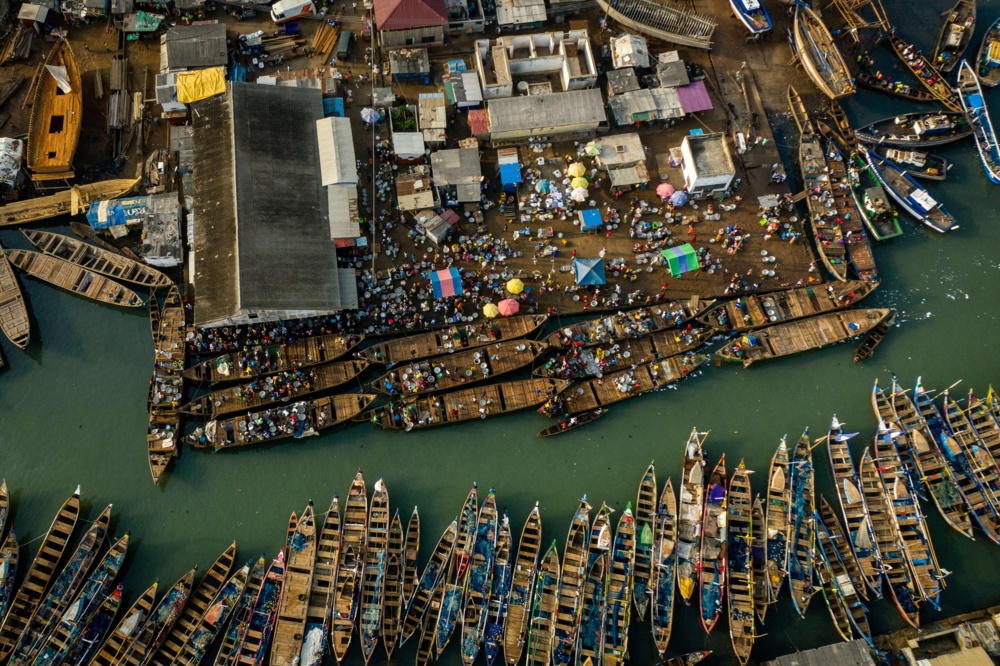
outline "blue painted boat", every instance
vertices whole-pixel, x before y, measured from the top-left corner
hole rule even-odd
[[[613,543],[613,532],[609,515],[614,511],[603,503],[591,525],[588,553],[588,570],[583,589],[583,607],[575,652],[575,666],[581,666],[587,663],[600,663],[604,652],[604,627],[607,615],[607,583],[610,570],[610,553]]]
[[[924,189],[900,166],[863,147],[858,147],[886,191],[907,213],[933,230],[943,233],[955,230],[959,226],[951,214]]]
[[[470,567],[471,556],[475,543],[478,510],[477,487],[475,483],[466,500],[459,522],[458,535],[452,557],[445,580],[444,594],[435,625],[435,640],[434,647],[435,657],[439,658],[450,639],[460,618],[463,600]]]
[[[1000,150],[978,78],[972,68],[965,59],[961,61],[957,81],[957,91],[962,105],[974,130],[974,136],[979,156],[988,177],[994,183],[1000,183]]]
[[[772,21],[763,4],[760,0],[730,0],[730,5],[736,18],[745,26],[750,33],[755,35],[764,33],[772,29]]]
[[[120,582],[116,587],[106,598],[79,635],[67,654],[61,663],[72,666],[81,666],[90,662],[110,629],[121,603],[122,586]]]
[[[497,515],[495,493],[491,487],[487,498],[480,510],[472,556],[464,606],[462,613],[463,621],[461,649],[464,666],[472,666],[478,655],[484,641],[486,614],[491,586],[497,534]]]
[[[790,513],[789,573],[788,577],[793,607],[804,618],[810,601],[816,590],[813,585],[813,571],[815,560],[815,525],[813,521],[815,506],[815,490],[814,469],[811,452],[811,442],[806,428],[794,448],[790,465],[791,504]]]
[[[278,607],[284,581],[285,565],[283,551],[279,551],[278,557],[271,563],[254,603],[246,631],[239,646],[235,663],[245,665],[262,666],[269,647],[277,617]]]
[[[12,527],[0,549],[0,617],[5,616],[14,593],[14,584],[16,577],[19,554],[19,548],[15,531]]]
[[[513,554],[509,519],[505,511],[497,535],[494,554],[491,586],[486,614],[484,634],[484,649],[487,666],[491,666],[501,650],[506,620],[506,612],[509,599],[512,575],[511,563]]]
[[[261,555],[251,570],[244,588],[237,604],[230,617],[229,625],[224,635],[222,645],[216,655],[215,666],[237,666],[237,651],[249,627],[248,621],[252,613],[255,601],[266,573],[267,561],[265,557]]]
[[[668,478],[662,490],[657,507],[654,532],[653,551],[653,564],[651,584],[651,623],[655,644],[662,660],[665,654],[671,636],[675,588],[677,529],[677,501],[673,490],[672,481]]]
[[[835,544],[835,539],[829,530],[821,514],[817,510],[815,517],[817,528],[817,553],[820,557],[817,563],[817,576],[821,584],[821,589],[838,632],[845,641],[853,640],[852,627],[872,646],[872,641],[870,629],[867,618],[867,608],[859,594],[859,588],[855,588],[855,582],[849,574],[846,563],[842,558]],[[837,520],[831,509],[828,517],[834,521]]]

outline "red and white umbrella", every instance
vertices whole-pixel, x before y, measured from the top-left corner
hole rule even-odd
[[[511,316],[515,314],[519,311],[519,302],[513,299],[507,299],[500,301],[497,305],[498,309],[501,315],[506,316]]]
[[[656,187],[656,194],[662,198],[667,198],[675,192],[675,188],[671,184],[667,183],[662,183]]]

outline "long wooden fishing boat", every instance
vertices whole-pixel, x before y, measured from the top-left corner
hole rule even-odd
[[[436,619],[439,614],[444,592],[443,582],[434,588],[429,604],[428,612],[421,623],[419,637],[416,651],[415,666],[428,666],[433,663],[436,638]]]
[[[768,474],[766,523],[764,531],[767,580],[769,587],[769,599],[773,601],[777,600],[788,571],[788,547],[790,539],[790,528],[791,490],[789,468],[790,459],[786,439],[782,437],[771,460]],[[763,623],[766,613],[766,606],[756,608],[759,618]]]
[[[65,656],[61,657],[61,662],[71,664],[85,664],[90,662],[97,648],[108,632],[121,604],[123,585],[119,582],[112,591],[104,597],[103,601],[84,627],[78,632],[73,644],[67,649]]]
[[[706,632],[710,634],[722,613],[723,599],[727,584],[728,542],[726,522],[727,500],[727,472],[724,453],[710,475],[705,487],[705,497],[702,520],[702,532],[700,542],[700,556],[701,568],[699,573],[700,605],[700,616],[702,625]]]
[[[402,607],[402,615],[405,616],[414,597],[420,579],[418,566],[419,562],[420,538],[421,531],[418,507],[415,505],[408,522],[404,541],[402,587],[403,600]]]
[[[249,570],[245,584],[236,604],[233,608],[227,629],[223,635],[222,643],[215,657],[215,666],[237,666],[238,650],[244,639],[249,628],[249,622],[253,612],[256,599],[260,593],[268,567],[267,560],[262,554]]]
[[[744,666],[748,662],[756,636],[754,620],[754,582],[751,558],[753,506],[749,474],[742,459],[729,482],[728,489],[726,529],[727,533],[727,580],[726,593],[728,605],[729,626],[731,641],[738,660]]]
[[[9,602],[9,608],[0,625],[0,661],[6,661],[11,655],[22,633],[29,623],[30,619],[45,596],[57,572],[67,543],[71,537],[80,512],[80,490],[79,485],[71,497],[64,502],[42,540],[41,544],[16,594]]]
[[[590,524],[589,513],[591,508],[584,495],[571,522],[564,550],[554,618],[552,657],[551,661],[554,666],[568,666],[572,661],[574,648],[577,642],[583,608],[583,592],[588,572]]]
[[[910,176],[906,172],[903,168],[881,157],[874,152],[862,148],[861,152],[885,189],[902,208],[913,217],[935,231],[943,233],[957,229],[959,225],[951,214]]]
[[[437,660],[445,649],[461,619],[462,604],[469,577],[471,560],[476,541],[478,521],[478,485],[474,483],[464,503],[459,519],[455,548],[444,581],[444,590],[438,615],[436,619],[434,656]]]
[[[902,229],[898,220],[898,213],[894,208],[877,175],[865,159],[856,152],[851,155],[851,190],[856,206],[873,238],[879,241],[887,240],[902,235]]]
[[[992,390],[988,392],[985,399],[979,398],[972,389],[969,390],[966,414],[973,428],[996,462],[1000,457],[1000,423],[989,407],[993,399]]]
[[[625,663],[628,647],[628,632],[631,611],[632,573],[634,569],[635,539],[635,525],[630,501],[619,519],[610,556],[606,587],[607,610],[604,628],[604,654],[603,663],[609,666],[618,666]]]
[[[766,515],[763,497],[758,493],[754,499],[750,531],[750,548],[753,583],[752,597],[755,610],[761,606],[766,606],[772,603],[770,583],[767,570],[766,541]],[[758,618],[765,614],[757,611]]]
[[[946,390],[944,394],[944,405],[943,414],[945,423],[951,435],[945,441],[945,446],[952,447],[957,443],[968,465],[973,469],[982,489],[992,505],[997,508],[1000,492],[1000,469],[988,446],[980,437],[968,416]],[[923,388],[918,380],[918,388],[923,394]]]
[[[91,202],[118,198],[127,195],[140,183],[141,179],[112,179],[89,184],[77,185],[54,194],[19,201],[0,206],[0,228],[16,226],[44,220],[63,215],[77,215],[85,212]]]
[[[845,161],[850,159],[850,148],[838,140],[827,145],[826,162],[831,185],[832,207],[835,214],[834,223],[839,230],[845,246],[850,267],[861,280],[872,283],[878,283],[880,278],[870,242],[866,233],[862,215],[851,194],[850,179]],[[837,151],[831,150],[836,145]]]
[[[608,413],[608,409],[599,408],[592,411],[583,413],[577,416],[572,416],[557,423],[547,427],[537,433],[539,437],[550,437],[568,432],[593,422]]]
[[[869,330],[893,314],[894,310],[883,308],[873,309],[854,309],[820,315],[794,322],[767,327],[733,340],[715,353],[718,357],[728,361],[741,362],[745,368],[757,361],[777,358],[824,347],[865,334]]]
[[[391,521],[390,507],[388,491],[384,480],[380,478],[375,484],[369,506],[366,541],[359,611],[359,637],[361,642],[362,654],[367,665],[373,655],[379,639],[384,601],[384,593],[389,529]]]
[[[329,633],[341,543],[341,519],[339,503],[339,497],[335,494],[327,511],[318,534],[313,576],[311,581],[308,607],[300,657],[300,666],[318,666],[329,650]],[[282,564],[282,586],[284,578],[284,564]]]
[[[342,357],[363,341],[364,336],[335,334],[301,338],[286,344],[254,347],[246,351],[229,353],[209,359],[184,371],[184,377],[192,381],[215,383],[247,380],[272,374],[319,365]]]
[[[919,607],[920,595],[912,579],[905,552],[905,547],[896,527],[893,513],[883,485],[867,447],[861,457],[859,464],[859,476],[861,487],[869,513],[885,576],[895,603],[902,617],[915,628],[919,628]]]
[[[213,448],[217,451],[273,442],[291,438],[296,439],[318,434],[320,430],[326,429],[354,420],[378,397],[372,394],[356,394],[350,393],[298,402],[285,406],[228,418],[211,420],[203,428],[199,428],[184,438],[194,448]]]
[[[285,571],[284,550],[279,550],[278,557],[272,561],[264,577],[253,607],[242,642],[239,646],[234,663],[242,665],[262,666],[273,634],[282,592]]]
[[[30,323],[25,302],[15,275],[5,252],[0,246],[0,329],[9,340],[16,346],[22,349],[26,348],[30,338]]]
[[[531,378],[453,391],[434,396],[411,398],[374,410],[372,421],[383,428],[412,430],[480,419],[539,406],[571,385],[570,381],[542,378]]]
[[[696,354],[670,358],[625,369],[597,378],[573,384],[566,383],[542,411],[547,415],[578,414],[595,410],[653,391],[662,389],[687,377],[705,363],[709,356]],[[563,382],[563,380],[546,380],[552,382]]]
[[[521,338],[531,335],[541,328],[547,320],[548,315],[520,315],[512,317],[501,318],[478,324],[458,325],[425,333],[417,334],[383,342],[356,352],[355,356],[375,363],[388,365],[419,360]]]
[[[900,81],[893,82],[888,79],[880,79],[869,71],[858,71],[854,73],[855,83],[862,87],[896,97],[919,103],[938,104],[937,98],[925,89],[913,87]]]
[[[291,370],[267,376],[207,393],[181,406],[178,410],[185,414],[216,419],[223,416],[274,407],[315,394],[336,389],[357,378],[369,367],[367,361],[347,360],[330,362],[306,368]]]
[[[235,572],[226,582],[216,595],[175,661],[178,666],[198,666],[204,658],[209,647],[234,612],[250,575],[250,564],[248,563]],[[261,563],[261,575],[264,567]]]
[[[185,606],[191,591],[197,566],[195,566],[177,581],[165,594],[155,607],[148,619],[141,624],[129,638],[118,653],[108,656],[106,664],[102,662],[102,666],[139,666],[148,662],[170,632]]]
[[[815,539],[815,477],[811,449],[811,442],[806,428],[793,450],[789,466],[791,493],[789,543],[789,571],[788,575],[790,594],[795,609],[803,618],[814,593],[813,578]]]
[[[844,641],[850,642],[854,637],[853,635],[850,610],[840,584],[842,582],[850,585],[849,577],[844,574],[844,581],[838,580],[831,561],[837,556],[830,543],[830,537],[821,521],[817,512],[815,518],[818,526],[817,533],[817,554],[815,570],[815,576],[821,592],[837,632]]]
[[[63,259],[84,269],[119,281],[128,282],[153,289],[172,286],[173,281],[159,270],[124,256],[84,242],[73,237],[40,230],[21,230],[27,239],[43,253]]]
[[[531,607],[540,551],[542,527],[537,501],[535,506],[529,515],[522,531],[513,571],[503,643],[505,660],[508,666],[516,666],[520,660],[523,653],[531,612]]]
[[[142,659],[141,665],[168,666],[172,665],[208,610],[212,601],[225,584],[232,570],[236,552],[235,540],[220,556],[208,570],[203,578],[191,591],[185,603],[181,602],[182,610],[176,607],[169,609],[164,607],[162,601],[156,615],[169,610],[169,616],[175,617],[169,630],[165,626],[172,623],[164,622],[164,626],[158,629],[155,638],[160,641],[158,647],[151,645]],[[165,637],[161,634],[169,631]]]
[[[153,611],[158,583],[154,582],[143,592],[126,612],[121,620],[99,647],[96,654],[90,663],[94,666],[110,666],[121,663],[121,659],[127,647],[135,637],[137,632],[150,618]]]
[[[846,280],[829,283],[820,287],[797,287],[761,294],[748,294],[726,302],[710,310],[697,319],[703,323],[714,327],[724,332],[742,332],[780,323],[784,323],[842,309],[855,304],[873,292],[879,284],[861,280]]]
[[[580,379],[598,377],[621,368],[669,358],[690,352],[705,344],[714,332],[710,328],[698,328],[657,331],[643,337],[621,340],[606,347],[586,348],[579,349],[552,357],[533,371],[534,376],[570,379]]]
[[[975,29],[976,15],[976,0],[959,0],[952,8],[942,14],[942,24],[934,45],[932,56],[933,63],[942,73],[949,73],[963,60],[963,56],[970,42]]]
[[[1000,148],[979,81],[974,71],[966,60],[962,60],[958,76],[956,88],[964,110],[974,131],[974,137],[981,162],[988,178],[994,183],[1000,183]]]
[[[890,146],[907,150],[925,150],[930,147],[945,145],[965,139],[973,134],[973,129],[968,119],[961,110],[950,112],[918,112],[902,114],[873,122],[856,131],[856,135],[860,142],[878,147]]]
[[[700,541],[705,499],[705,469],[706,463],[703,445],[708,433],[700,433],[694,427],[685,445],[683,457],[683,478],[680,490],[678,522],[678,552],[676,568],[677,584],[681,597],[686,605],[690,604],[695,591],[698,574],[701,568],[701,556]]]
[[[15,592],[15,582],[18,570],[19,554],[19,547],[15,530],[12,525],[0,548],[0,618],[5,616]]]
[[[924,87],[949,111],[960,112],[961,108],[957,95],[933,64],[917,50],[913,44],[909,44],[895,33],[888,35],[889,44],[896,55]]]
[[[651,306],[609,314],[562,327],[545,338],[545,342],[553,349],[587,347],[602,345],[610,345],[625,340],[636,339],[658,331],[679,328],[713,305],[716,300],[703,300],[693,295],[688,301],[670,301]]]
[[[668,5],[648,0],[598,0],[598,5],[604,14],[628,29],[671,43],[676,43],[691,47],[710,50],[712,35],[717,24],[715,18],[702,13],[672,5]]]
[[[653,531],[656,520],[658,496],[654,465],[651,463],[640,481],[634,516],[636,522],[635,529],[635,561],[633,571],[633,589],[632,594],[637,620],[644,620],[651,594],[650,587],[653,559]]]
[[[1000,17],[989,28],[983,38],[978,51],[976,61],[976,72],[982,84],[990,87],[994,87],[1000,84]]]
[[[9,489],[5,478],[0,478],[0,536],[6,531],[8,518],[10,515],[10,500]],[[4,616],[0,611],[0,620]]]
[[[651,606],[650,617],[654,640],[660,659],[664,657],[671,635],[674,610],[677,552],[677,502],[669,476],[661,492],[657,506],[653,548],[653,563],[651,585]]]
[[[443,533],[431,554],[429,561],[425,566],[418,583],[408,604],[404,615],[400,640],[400,646],[412,637],[422,625],[427,615],[430,604],[435,591],[446,572],[447,564],[451,558],[457,536],[458,520],[453,520]],[[338,570],[338,585],[340,574]]]
[[[817,536],[818,544],[826,556],[833,573],[832,581],[845,600],[847,605],[851,624],[861,637],[870,643],[872,634],[867,617],[867,587],[862,574],[858,568],[844,530],[831,505],[821,495],[819,505],[819,518]]]
[[[127,307],[138,307],[143,305],[143,301],[136,293],[113,280],[84,269],[77,265],[53,256],[27,250],[10,250],[7,257],[13,265],[33,277],[76,294],[102,303]]]
[[[154,347],[154,367],[147,402],[149,418],[147,433],[147,455],[149,468],[154,484],[158,483],[179,450],[178,436],[181,431],[181,415],[176,408],[182,398],[184,389],[182,373],[186,356],[186,347],[184,339],[186,325],[184,305],[176,285],[171,285],[161,309],[155,292],[150,297],[150,316]]]
[[[534,590],[526,650],[526,666],[546,666],[550,663],[552,655],[561,574],[557,544],[554,539],[540,563]]]
[[[497,535],[491,580],[491,585],[486,610],[483,640],[483,646],[487,666],[492,666],[502,647],[504,630],[506,622],[512,575],[512,565],[514,557],[510,524],[508,514],[504,512]]]
[[[934,154],[912,149],[874,145],[869,148],[900,167],[908,174],[916,178],[928,180],[942,181],[946,179],[948,170],[950,166],[945,158]]]
[[[461,653],[465,666],[471,666],[476,661],[483,644],[486,625],[486,614],[491,588],[491,579],[496,548],[498,514],[497,514],[495,490],[491,488],[480,510],[476,530],[475,539],[468,565],[468,578],[461,614],[462,633],[461,638]]]
[[[863,600],[868,601],[868,591],[864,576],[850,546],[850,542],[839,520],[834,512],[832,505],[821,494],[817,511],[828,534],[830,543],[837,556],[837,560],[844,569],[858,596]]]
[[[478,347],[439,357],[411,362],[396,366],[368,385],[372,390],[394,397],[410,397],[461,388],[468,385],[479,384],[518,371],[530,365],[547,348],[544,343],[532,340],[506,340],[488,347]]]
[[[389,661],[398,643],[401,625],[403,606],[403,560],[404,538],[402,524],[397,510],[394,515],[390,526],[387,544],[382,613],[380,631],[381,636],[387,655]]]
[[[341,530],[341,546],[332,615],[331,637],[332,651],[338,663],[344,660],[352,639],[353,628],[358,615],[362,588],[363,566],[366,558],[368,509],[367,490],[361,469],[359,469],[350,487]],[[286,572],[286,591],[288,584],[288,577]]]
[[[796,54],[813,83],[829,98],[835,99],[852,94],[855,90],[850,71],[835,43],[833,38],[820,17],[806,5],[796,5],[793,29],[793,41]]]
[[[837,138],[843,141],[848,147],[855,148],[858,142],[849,118],[845,110],[838,101],[831,99],[828,103],[828,111],[829,117],[833,122],[833,128],[837,134]]]
[[[40,70],[34,86],[28,132],[26,163],[34,181],[39,182],[68,180],[74,178],[73,159],[78,145],[82,127],[83,111],[81,74],[69,43],[65,38],[60,38],[44,60],[45,69]]]
[[[749,31],[751,35],[760,36],[772,29],[772,21],[764,5],[758,0],[730,0],[730,6],[734,15],[744,26]]]
[[[610,516],[613,511],[603,502],[590,529],[588,548],[588,569],[583,587],[582,609],[574,657],[576,666],[603,660],[605,640],[605,627],[608,609],[607,584],[611,566],[611,552],[614,536]]]

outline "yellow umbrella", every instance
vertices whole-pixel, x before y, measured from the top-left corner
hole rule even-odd
[[[576,177],[583,176],[587,171],[586,167],[581,163],[577,162],[570,165],[567,170],[568,175],[572,177]]]
[[[589,183],[587,179],[582,177],[574,177],[571,182],[571,188],[575,189],[577,188],[581,188],[585,189],[589,187]]]
[[[519,279],[515,278],[508,281],[506,285],[507,291],[512,294],[520,294],[524,289],[524,283]]]
[[[499,309],[495,304],[491,303],[487,303],[483,308],[483,312],[486,317],[491,319],[496,317],[499,313]]]

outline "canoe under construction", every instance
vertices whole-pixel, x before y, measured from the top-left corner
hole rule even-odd
[[[369,394],[341,394],[288,405],[220,420],[209,421],[203,429],[197,429],[185,439],[194,448],[213,448],[217,451],[227,449],[265,443],[291,438],[297,439],[318,434],[319,430],[329,428],[351,420],[369,406],[377,396]]]
[[[378,344],[355,353],[357,357],[377,363],[390,365],[398,363],[423,359],[456,352],[461,350],[524,337],[533,334],[547,321],[548,315],[522,315],[513,317],[496,319],[480,324],[465,324],[391,340]]]
[[[557,356],[547,361],[532,372],[535,376],[579,379],[597,376],[623,368],[669,358],[692,351],[706,343],[713,333],[712,329],[693,328],[691,329],[658,331],[640,338],[623,340],[612,344],[606,348],[583,349]]]
[[[46,196],[16,202],[0,207],[0,227],[15,226],[43,220],[63,215],[77,215],[85,212],[91,202],[118,198],[126,195],[138,185],[140,179],[112,179],[89,184],[75,186],[70,189]]]
[[[66,180],[74,177],[72,164],[82,130],[82,86],[80,73],[71,48],[67,41],[60,39],[49,53],[35,83],[28,135],[26,163],[34,181]]]
[[[0,247],[0,328],[9,340],[18,347],[24,349],[30,340],[30,324],[24,299],[15,275],[4,251]]]
[[[795,322],[775,325],[732,341],[716,352],[718,357],[726,361],[741,362],[746,367],[758,361],[781,357],[823,347],[862,335],[892,315],[894,311],[886,308],[857,309],[825,314]]]
[[[710,50],[712,44],[711,39],[717,24],[714,18],[700,13],[651,0],[597,0],[599,6],[606,15],[627,28],[667,42],[680,44],[691,47]]]
[[[364,336],[350,335],[325,335],[301,338],[287,344],[255,347],[248,351],[226,354],[209,359],[184,371],[185,379],[201,382],[228,382],[250,379],[293,369],[307,367],[335,360],[347,353],[363,340]]]
[[[138,307],[143,305],[143,301],[135,292],[108,278],[94,273],[62,259],[52,256],[27,250],[12,250],[9,254],[9,260],[15,266],[33,277],[99,302],[126,307]]]
[[[539,406],[570,385],[570,381],[534,378],[459,390],[431,397],[409,399],[375,410],[371,420],[384,428],[409,430],[474,420]]]
[[[22,233],[43,253],[61,258],[88,270],[104,275],[111,278],[152,288],[169,287],[173,282],[169,277],[156,269],[122,255],[84,242],[72,237],[39,230],[23,230]]]
[[[369,365],[366,361],[356,360],[336,361],[268,376],[244,383],[217,390],[201,396],[179,408],[185,414],[212,418],[269,407],[277,407],[292,400],[337,388],[359,376]]]
[[[621,340],[638,338],[657,331],[679,327],[713,305],[715,300],[700,300],[696,295],[689,300],[667,302],[651,306],[620,312],[586,320],[563,327],[545,338],[545,342],[554,349],[582,346],[586,347],[613,343]]]
[[[850,72],[829,31],[819,16],[806,5],[796,5],[793,32],[795,49],[800,61],[814,84],[829,98],[835,99],[849,95],[855,91]]]
[[[746,295],[725,303],[698,317],[698,321],[726,332],[745,331],[780,323],[785,323],[815,315],[842,309],[854,304],[866,297],[877,287],[877,283],[860,280],[832,282],[822,286],[792,288],[770,293]]]

